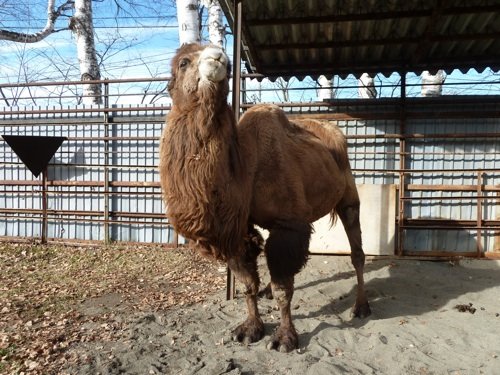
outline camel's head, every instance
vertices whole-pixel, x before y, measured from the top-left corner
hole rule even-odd
[[[178,49],[176,56],[172,59],[172,77],[168,87],[171,96],[175,104],[184,101],[192,102],[201,97],[205,97],[204,92],[209,91],[213,93],[217,92],[216,96],[224,96],[224,101],[229,89],[228,80],[230,72],[230,64],[227,56],[221,48],[211,45],[204,46],[197,44],[187,44]],[[222,89],[222,93],[217,90],[213,89]]]

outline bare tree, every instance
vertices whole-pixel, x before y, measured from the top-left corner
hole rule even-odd
[[[204,5],[208,10],[208,29],[209,39],[210,43],[218,46],[222,48],[224,47],[225,35],[225,27],[223,21],[223,12],[218,0],[202,0]]]
[[[199,6],[199,0],[177,0],[176,3],[177,7],[177,11],[179,38],[179,44],[181,45],[189,43],[197,43],[201,42],[201,28]]]
[[[55,5],[55,0],[47,0],[47,21],[45,27],[38,32],[32,34],[15,32],[3,29],[0,29],[0,40],[5,40],[23,43],[35,43],[40,41],[55,32],[63,30],[67,30],[67,28],[59,30],[55,30],[55,22],[64,12],[71,9],[74,4],[74,0],[68,0],[56,8]]]
[[[72,31],[76,39],[78,59],[80,68],[81,81],[100,80],[100,71],[95,48],[93,23],[92,18],[92,0],[75,0],[75,13],[71,19],[69,27]],[[102,101],[102,92],[100,83],[91,83],[83,85],[83,103],[88,104],[100,104]]]
[[[290,90],[289,90],[291,86],[293,78],[290,78],[288,81],[280,77],[274,83],[274,85],[277,89],[276,94],[277,92],[278,99],[283,102],[290,102]]]
[[[375,87],[374,80],[368,73],[363,73],[358,80],[358,97],[367,99],[376,98],[377,96],[377,91]]]
[[[71,29],[75,36],[80,70],[80,77],[82,81],[95,80],[100,80],[100,71],[95,48],[93,24],[92,19],[92,0],[66,0],[61,5],[56,8],[55,4],[55,0],[47,0],[47,21],[45,27],[38,32],[30,34],[13,32],[8,30],[0,29],[0,39],[21,43],[36,43],[46,38],[50,35],[58,31]],[[102,102],[100,84],[87,84],[83,86],[83,102],[89,104],[97,104]],[[67,11],[74,9],[74,14],[70,19],[69,27],[58,30],[55,29],[55,23],[57,19]]]
[[[434,75],[427,71],[423,71],[421,76],[422,80],[421,95],[424,97],[434,97],[442,95],[442,87],[445,80],[446,76],[443,70],[438,70]]]
[[[208,26],[208,38],[210,43],[223,48],[225,39],[225,27],[223,21],[223,12],[218,0],[176,0],[179,40],[180,45],[191,43],[199,43],[203,40],[202,23],[205,8],[208,14],[207,16]]]
[[[329,100],[334,98],[335,96],[335,92],[333,88],[333,80],[326,77],[327,76],[322,75],[318,78],[317,84],[318,82],[319,87],[317,91],[317,97],[318,101]]]

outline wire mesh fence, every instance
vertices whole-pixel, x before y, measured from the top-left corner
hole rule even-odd
[[[164,213],[157,168],[159,139],[170,108],[165,79],[102,81],[105,97],[101,106],[86,106],[77,104],[80,97],[70,95],[59,86],[76,86],[77,83],[49,83],[43,92],[33,89],[43,84],[36,84],[17,92],[29,92],[34,103],[46,100],[58,104],[29,106],[7,106],[0,113],[0,135],[63,136],[67,138],[52,158],[43,176],[34,177],[5,142],[0,142],[0,237],[7,240],[30,240],[43,238],[48,241],[79,242],[107,242],[116,241],[176,244],[177,238]],[[320,102],[277,102],[288,113],[289,118],[310,117],[335,122],[348,137],[350,161],[358,184],[395,185],[398,190],[395,223],[389,223],[397,228],[395,254],[438,255],[451,253],[478,255],[500,251],[499,189],[500,183],[500,101],[497,96],[445,96],[438,98],[420,98],[336,99]],[[47,87],[56,87],[61,94],[56,100],[46,92]],[[255,104],[242,100],[242,111]],[[252,88],[241,95],[248,98]],[[12,103],[14,99],[8,96],[4,102]],[[4,93],[11,85],[2,85]]]

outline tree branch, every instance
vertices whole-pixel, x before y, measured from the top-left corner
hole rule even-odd
[[[35,43],[40,41],[44,39],[49,35],[55,32],[54,28],[57,18],[65,11],[71,9],[74,5],[74,0],[68,0],[56,9],[55,8],[55,0],[48,0],[47,11],[47,22],[44,28],[39,32],[30,34],[26,33],[21,33],[9,31],[10,30],[0,29],[0,40],[6,40],[15,42],[26,43]]]

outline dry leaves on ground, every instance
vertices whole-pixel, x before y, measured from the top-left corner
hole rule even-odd
[[[190,304],[202,301],[209,295],[225,287],[225,274],[220,272],[221,264],[211,262],[199,256],[189,249],[169,249],[147,246],[114,246],[93,248],[87,247],[62,247],[0,243],[0,374],[46,374],[55,373],[71,359],[66,349],[76,342],[108,341],[120,334],[122,320],[115,313],[119,311],[161,311],[176,305]]]

